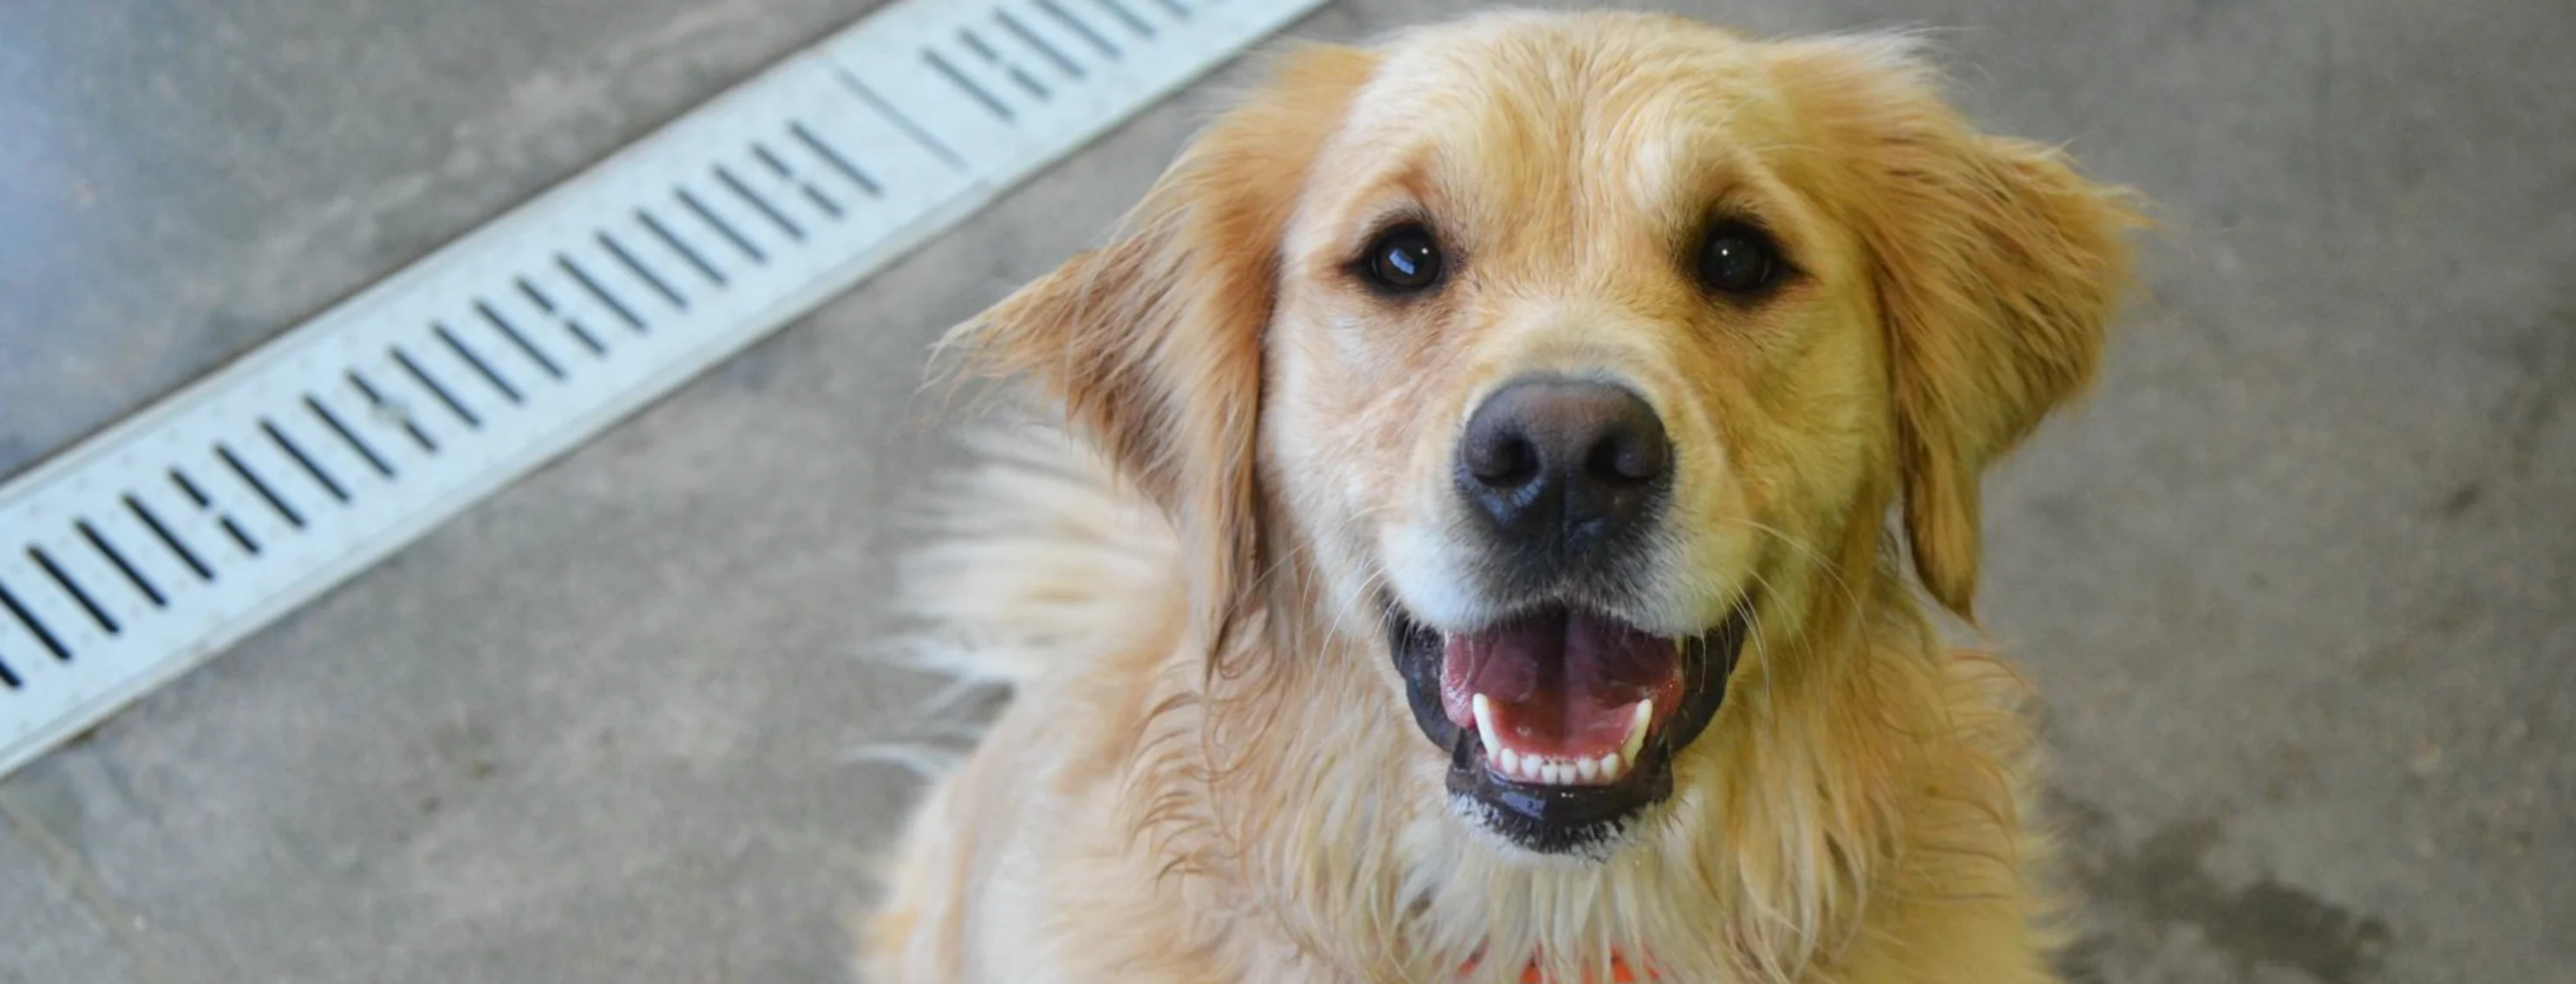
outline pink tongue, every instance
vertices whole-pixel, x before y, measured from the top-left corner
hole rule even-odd
[[[1595,615],[1551,609],[1477,634],[1450,637],[1443,658],[1443,706],[1453,723],[1472,728],[1471,696],[1482,692],[1495,706],[1497,723],[1507,743],[1520,749],[1578,754],[1616,748],[1627,734],[1634,702],[1655,697],[1659,715],[1670,708],[1679,684],[1675,643]]]

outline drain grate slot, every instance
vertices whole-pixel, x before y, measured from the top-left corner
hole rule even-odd
[[[128,512],[148,530],[169,550],[170,554],[181,562],[202,582],[211,583],[215,578],[214,572],[200,558],[197,551],[188,546],[142,502],[131,492],[121,496]]]
[[[640,282],[646,285],[677,311],[684,312],[688,309],[688,300],[669,285],[662,277],[646,266],[606,230],[596,234],[596,240],[600,246]],[[639,324],[639,328],[648,326]]]
[[[1059,4],[1056,0],[1036,0],[1035,5],[1051,22],[1062,25],[1067,31],[1080,38],[1103,58],[1114,61],[1122,57],[1122,51],[1094,28],[1090,23]]]
[[[70,651],[54,634],[44,621],[28,609],[8,587],[5,583],[0,583],[0,606],[5,606],[21,625],[57,659],[68,661],[71,657]]]
[[[82,729],[887,263],[1321,0],[898,0],[580,175],[0,489],[0,775]]]
[[[1116,21],[1134,33],[1138,38],[1150,40],[1157,37],[1157,33],[1153,26],[1130,10],[1126,5],[1116,0],[1091,0],[1091,2],[1105,11]]]
[[[291,526],[299,529],[306,525],[302,512],[288,502],[253,470],[227,445],[219,443],[214,446],[214,453],[230,471],[247,488],[254,492]]]
[[[380,478],[391,479],[395,477],[395,472],[387,462],[350,430],[329,410],[320,403],[315,396],[308,394],[302,399],[306,408],[344,442],[349,450],[359,455]]]
[[[802,226],[792,221],[775,205],[755,191],[729,168],[720,164],[715,166],[713,172],[718,181],[739,200],[755,210],[792,241],[800,243],[806,238]]]
[[[110,562],[125,578],[127,583],[155,608],[167,607],[167,599],[155,585],[104,538],[87,519],[75,521],[75,528],[99,555]]]
[[[348,493],[336,480],[281,431],[273,421],[261,420],[259,427],[267,434],[280,450],[284,451],[295,462],[336,501],[346,503],[349,499]]]
[[[670,250],[684,259],[708,281],[716,286],[721,287],[727,283],[727,278],[695,250],[685,243],[650,213],[638,208],[634,214],[636,220],[646,227]]]
[[[736,229],[734,223],[726,220],[685,187],[674,189],[674,197],[711,229],[718,233],[755,264],[765,265],[768,261],[767,253]]]
[[[793,137],[862,191],[868,198],[884,198],[884,191],[877,181],[823,139],[816,135],[801,121],[789,123],[789,131]]]
[[[27,555],[52,581],[54,585],[75,601],[97,627],[112,636],[122,631],[118,621],[90,597],[89,593],[41,548],[29,547]]]

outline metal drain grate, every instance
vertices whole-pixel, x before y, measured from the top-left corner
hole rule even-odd
[[[29,760],[852,283],[1247,45],[1321,4],[1302,0],[903,0],[713,101],[590,170],[0,490],[0,776]]]

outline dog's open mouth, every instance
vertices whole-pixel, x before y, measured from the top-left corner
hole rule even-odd
[[[1390,644],[1418,723],[1431,740],[1452,752],[1448,790],[1478,810],[1489,827],[1526,848],[1551,853],[1576,851],[1611,841],[1636,814],[1671,794],[1671,757],[1702,732],[1718,708],[1745,632],[1742,608],[1713,631],[1681,639],[1651,635],[1609,615],[1578,607],[1549,604],[1472,632],[1441,634],[1390,606]]]

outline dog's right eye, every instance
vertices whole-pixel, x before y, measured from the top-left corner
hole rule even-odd
[[[1698,276],[1709,290],[1741,299],[1757,299],[1779,283],[1785,271],[1777,246],[1769,235],[1756,226],[1742,221],[1724,221],[1706,232],[1698,261]]]
[[[1442,270],[1442,258],[1436,243],[1427,229],[1417,225],[1408,224],[1385,231],[1371,242],[1361,261],[1362,273],[1377,287],[1388,292],[1411,293],[1428,289],[1438,283]]]

